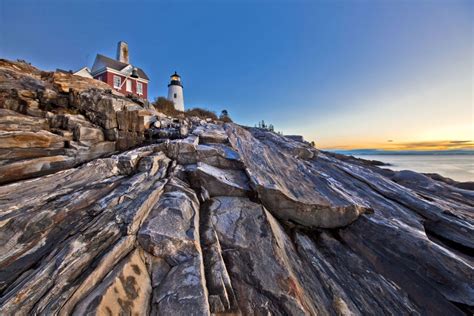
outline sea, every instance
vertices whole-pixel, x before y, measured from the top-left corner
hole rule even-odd
[[[469,154],[453,155],[454,154],[444,155],[440,154],[436,155],[416,155],[412,154],[406,155],[401,154],[393,155],[384,154],[380,155],[367,155],[353,155],[356,157],[369,160],[377,160],[391,165],[389,166],[381,166],[382,168],[386,168],[394,170],[410,170],[422,173],[436,173],[460,182],[474,181],[474,155]]]

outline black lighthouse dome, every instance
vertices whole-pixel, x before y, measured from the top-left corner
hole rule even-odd
[[[172,85],[175,85],[183,87],[181,81],[181,77],[177,74],[176,70],[174,74],[170,76],[171,79],[169,85],[168,83],[168,87]]]

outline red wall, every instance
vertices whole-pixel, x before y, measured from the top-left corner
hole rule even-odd
[[[120,76],[123,84],[121,89],[114,89],[126,95],[129,94],[133,94],[138,96],[136,88],[137,84],[136,85],[137,81],[132,78],[129,78],[132,82],[131,92],[126,90],[126,83],[124,83],[125,78],[127,77],[121,75],[117,75],[113,73],[109,72],[104,72],[106,73],[103,73],[99,76],[95,76],[94,79],[98,79],[98,77],[101,77],[101,81],[105,82],[113,88],[113,77],[116,76]],[[146,99],[147,99],[148,93],[148,84],[141,81],[142,85],[142,90],[143,94],[139,97]]]

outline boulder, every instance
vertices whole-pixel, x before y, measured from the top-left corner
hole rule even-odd
[[[51,114],[50,123],[52,128],[57,128],[65,130],[73,131],[77,128],[84,127],[97,128],[99,127],[89,122],[83,115],[77,114],[73,114],[63,113],[61,114]]]
[[[148,156],[146,156],[140,159],[138,165],[138,170],[141,171],[148,172],[152,176],[156,175],[159,177],[165,176],[169,165],[171,160],[167,157],[161,152],[157,152],[159,153],[154,153]]]
[[[276,223],[271,223],[270,215],[259,205],[245,198],[227,197],[214,198],[209,208],[210,218],[223,252],[236,298],[242,314],[282,314],[293,315],[316,314],[323,311],[319,301],[315,301],[304,291],[302,283],[291,266],[291,256],[296,255],[289,246],[290,242]],[[265,290],[261,291],[258,284],[265,284]]]
[[[35,132],[43,130],[49,130],[49,125],[47,120],[43,118],[34,118],[28,115],[24,115],[14,111],[0,108],[0,131],[16,131],[20,130],[25,131]]]
[[[68,155],[66,148],[51,148],[53,149],[45,148],[5,148],[0,150],[0,165],[4,165],[26,159],[44,157]]]
[[[210,196],[248,196],[251,191],[248,178],[243,170],[221,169],[199,162],[195,165],[191,165],[187,168],[191,181],[193,187],[197,189],[204,187]]]
[[[199,138],[193,135],[191,135],[184,139],[180,139],[174,140],[167,142],[162,143],[160,148],[166,153],[166,155],[175,160],[181,164],[191,164],[196,163],[196,149],[198,144]]]
[[[153,290],[153,297],[151,303],[152,307],[151,312],[152,315],[210,315],[209,305],[203,272],[202,261],[201,257],[195,257],[172,267],[160,283],[160,285]]]
[[[157,122],[157,117],[154,115],[143,115],[144,124],[144,128],[145,130],[150,128],[152,126]]]
[[[306,226],[331,228],[344,226],[352,222],[369,209],[362,199],[356,198],[345,192],[344,188],[328,174],[314,170],[309,165],[290,155],[276,143],[272,142],[272,134],[268,138],[268,144],[256,138],[248,131],[234,124],[227,124],[226,128],[232,146],[237,150],[246,166],[246,170],[252,184],[256,189],[264,205],[276,216],[285,220],[291,220]],[[259,139],[273,133],[267,131],[263,134],[259,131]]]
[[[116,149],[115,142],[103,141],[105,142],[99,142],[97,143],[93,142],[89,144],[80,143],[74,142],[70,142],[68,146],[72,149],[76,149],[72,152],[68,154],[71,156],[73,156],[76,158],[76,162],[79,163],[86,162],[98,158],[110,155],[114,153]]]
[[[144,157],[148,156],[153,153],[153,147],[143,147],[112,157],[117,159],[118,162],[117,167],[121,174],[130,174],[134,173],[137,167],[140,160]]]
[[[198,233],[196,230],[199,218],[196,216],[199,209],[199,204],[195,195],[187,186],[187,185],[178,179],[173,179],[165,186],[165,192],[160,198],[158,202],[147,217],[138,233],[138,240],[141,246],[149,253],[157,257],[165,258],[169,262],[182,262],[199,255],[200,249],[196,247],[195,243],[198,238]]]
[[[225,131],[222,127],[218,125],[205,123],[206,125],[195,128],[193,132],[194,135],[198,136],[201,144],[224,143],[228,143],[228,137]]]
[[[368,265],[336,240],[325,234],[314,241],[303,233],[297,233],[293,242],[278,221],[260,205],[245,198],[225,197],[218,197],[211,200],[209,208],[210,219],[227,264],[231,285],[242,314],[332,314],[378,314],[387,309],[400,314],[408,313],[417,308],[405,293],[379,275],[368,271]],[[264,283],[264,291],[259,287]],[[227,308],[226,312],[236,311]],[[341,255],[345,259],[339,262]]]
[[[83,142],[96,143],[103,142],[104,140],[104,134],[102,130],[98,128],[87,127],[81,126],[77,126],[74,130],[74,140]]]
[[[76,162],[74,158],[63,155],[53,156],[27,159],[0,166],[0,184],[11,182],[47,174],[72,167]]]
[[[92,87],[94,87],[103,91],[110,89],[110,87],[104,82],[71,74],[69,73],[55,71],[52,77],[52,80],[54,84],[60,92],[65,93],[69,93],[72,89],[77,91],[81,91],[89,89]]]
[[[201,241],[204,262],[206,281],[206,285],[208,292],[210,313],[216,313],[231,312],[236,314],[240,312],[238,305],[224,258],[222,248],[218,237],[211,220],[211,213],[209,209],[209,202],[204,205],[203,212],[200,213],[201,219],[200,223]]]
[[[189,133],[189,130],[187,126],[185,125],[181,125],[179,131],[181,137],[187,137]]]
[[[0,131],[0,148],[64,148],[64,138],[60,136],[44,130],[41,130],[36,132],[30,131]]]
[[[155,261],[153,268],[154,282],[152,303],[152,314],[167,315],[176,313],[184,315],[193,314],[209,314],[209,307],[206,292],[201,249],[199,245],[199,203],[196,196],[187,184],[176,178],[171,178],[165,188],[165,192],[143,223],[138,233],[138,240],[141,246],[149,253],[156,257],[164,259],[164,261]]]
[[[117,149],[122,151],[125,150],[129,149],[143,143],[145,138],[143,133],[137,132],[131,131],[133,132],[118,130],[117,135],[116,141],[116,145]]]
[[[196,149],[197,151],[197,161],[202,162],[215,167],[225,169],[236,169],[243,170],[245,167],[238,153],[228,146],[221,144],[212,144],[208,145],[198,145]]]

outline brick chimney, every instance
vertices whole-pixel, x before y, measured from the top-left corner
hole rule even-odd
[[[129,64],[129,54],[128,45],[126,42],[122,41],[120,41],[119,43],[118,41],[117,52],[117,60],[121,62]]]

